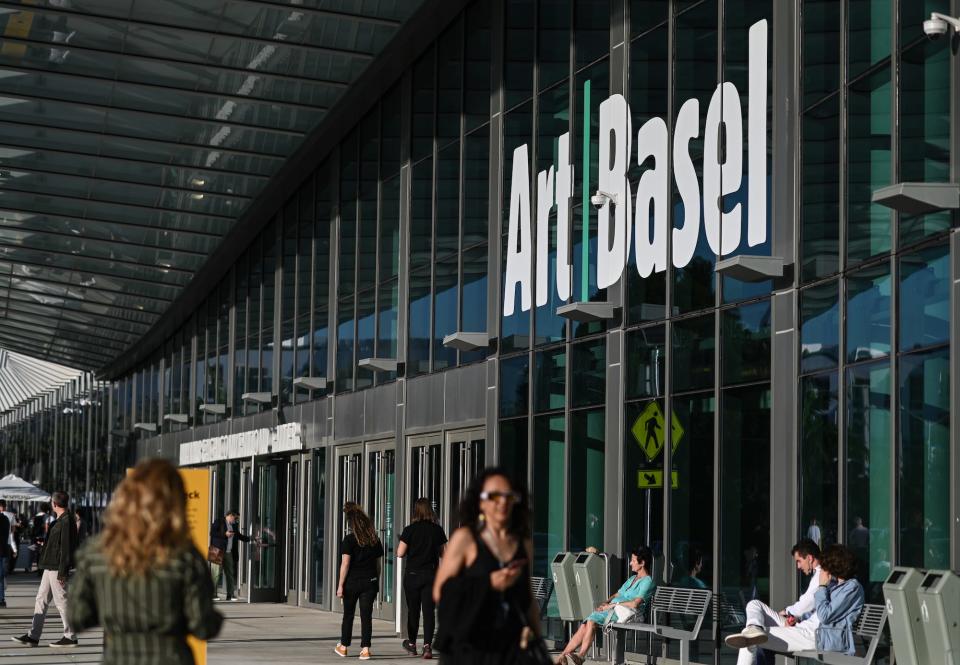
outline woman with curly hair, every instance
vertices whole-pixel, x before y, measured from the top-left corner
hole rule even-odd
[[[195,661],[186,640],[188,634],[200,639],[209,639],[219,634],[223,618],[212,605],[213,586],[206,562],[192,542],[187,523],[185,487],[176,468],[168,460],[144,460],[119,484],[107,509],[103,534],[88,542],[78,555],[76,578],[68,607],[69,622],[79,631],[101,625],[105,634],[104,665],[193,665]]]
[[[853,551],[842,545],[837,544],[826,547],[820,559],[819,586],[815,593],[815,611],[807,618],[792,626],[775,626],[765,630],[761,627],[747,636],[743,634],[728,636],[725,641],[730,646],[739,647],[738,665],[753,665],[756,661],[758,644],[778,653],[791,653],[814,650],[825,652],[829,651],[855,655],[855,647],[852,629],[864,605],[864,591],[855,577],[857,570],[857,559]]]
[[[459,665],[507,665],[520,662],[523,651],[539,634],[539,607],[532,600],[530,585],[530,562],[532,558],[528,497],[502,468],[487,468],[473,480],[463,498],[460,509],[461,527],[454,532],[447,546],[433,585],[434,599],[440,603],[440,639],[436,640],[443,662]]]
[[[355,502],[347,502],[342,509],[350,531],[344,538],[341,545],[341,561],[337,597],[342,598],[343,608],[341,639],[334,649],[339,656],[346,657],[351,643],[355,611],[359,602],[361,625],[361,643],[360,660],[369,660],[372,656],[370,649],[372,638],[372,608],[379,589],[380,564],[385,552],[372,521]]]

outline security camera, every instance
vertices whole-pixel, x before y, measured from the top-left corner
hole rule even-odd
[[[928,20],[923,21],[923,26],[924,32],[928,39],[933,40],[937,40],[946,35],[952,26],[954,32],[960,32],[960,19],[936,12],[932,12]]]
[[[947,33],[949,27],[947,23],[941,19],[937,18],[931,18],[923,22],[923,29],[925,34],[930,41],[938,40]]]
[[[601,208],[609,202],[617,203],[617,195],[608,193],[598,189],[595,194],[590,197],[590,201],[593,206],[597,208]]]

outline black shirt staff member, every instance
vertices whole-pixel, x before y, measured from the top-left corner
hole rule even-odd
[[[408,639],[402,642],[404,649],[412,655],[418,655],[416,643],[419,627],[420,615],[422,609],[424,629],[423,654],[424,659],[432,659],[432,644],[435,626],[435,605],[432,595],[433,582],[447,539],[443,529],[439,526],[429,498],[420,498],[414,504],[412,522],[401,532],[397,558],[404,558],[406,563],[403,585],[404,593],[408,607],[407,624]]]
[[[361,624],[361,643],[360,660],[369,660],[372,655],[370,651],[372,636],[372,614],[373,604],[379,589],[379,577],[381,560],[384,555],[384,549],[372,521],[355,502],[347,502],[343,509],[350,531],[341,544],[341,559],[337,596],[342,599],[343,609],[341,640],[335,647],[335,652],[342,657],[347,656],[352,637],[354,614],[359,602]]]

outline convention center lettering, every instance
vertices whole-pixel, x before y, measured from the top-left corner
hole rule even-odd
[[[649,118],[637,131],[635,156],[630,108],[622,95],[614,94],[599,105],[598,187],[605,196],[598,213],[596,280],[598,288],[610,287],[621,278],[629,256],[631,237],[637,270],[641,278],[667,269],[667,233],[672,231],[672,263],[677,269],[686,266],[693,258],[699,238],[701,217],[709,248],[718,256],[730,255],[740,247],[744,214],[740,202],[727,211],[722,210],[722,197],[740,190],[744,176],[747,180],[746,242],[751,248],[766,241],[767,95],[767,21],[758,21],[749,30],[747,137],[747,174],[742,167],[744,120],[739,91],[731,81],[717,85],[707,108],[705,121],[702,194],[688,144],[700,136],[700,103],[695,98],[685,101],[677,114],[673,138],[673,176],[683,207],[683,225],[668,229],[669,181],[668,167],[669,129],[662,117]],[[536,174],[537,210],[532,212],[528,144],[521,145],[513,151],[503,316],[514,314],[517,285],[520,292],[520,311],[528,311],[532,305],[531,264],[534,254],[531,237],[531,217],[534,212],[537,225],[536,268],[536,305],[548,303],[548,218],[556,205],[557,244],[556,281],[557,296],[564,301],[570,299],[572,287],[570,256],[570,199],[573,194],[574,168],[570,161],[570,132],[558,137],[558,163]],[[639,167],[652,159],[653,167],[643,171],[634,191],[626,176],[631,156]]]

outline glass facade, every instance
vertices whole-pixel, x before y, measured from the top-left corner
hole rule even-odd
[[[312,426],[309,448],[390,442],[400,451],[412,436],[437,436],[444,456],[453,430],[485,428],[484,462],[502,464],[525,483],[533,505],[533,575],[547,576],[555,552],[595,546],[610,553],[618,577],[630,548],[644,543],[654,549],[660,582],[712,589],[723,602],[696,645],[697,664],[732,662],[715,637],[741,628],[743,605],[753,598],[785,604],[784,590],[799,587],[788,546],[805,535],[854,547],[869,600],[876,602],[891,566],[956,567],[958,507],[950,502],[960,452],[950,417],[958,403],[951,351],[954,212],[901,213],[872,200],[875,190],[900,181],[949,182],[954,160],[949,47],[923,38],[919,25],[926,12],[948,10],[950,3],[928,0],[921,10],[903,0],[670,0],[529,0],[469,3],[444,28],[402,56],[404,67],[315,162],[183,324],[143,362],[104,386],[111,405],[109,430],[132,431],[134,423],[155,423],[164,442],[209,436],[214,422],[229,420],[234,432],[262,426],[264,405],[249,394],[266,392],[279,413]],[[308,603],[329,604],[337,528],[325,506],[352,487],[321,449],[301,458],[313,462],[302,501]],[[408,491],[421,467],[440,478],[454,467],[453,457],[416,461],[391,452],[390,534],[402,527]],[[618,158],[606,114],[621,101],[627,109],[629,148],[620,177],[626,201],[592,205]],[[736,255],[783,256],[783,277],[725,272],[721,261]],[[601,287],[612,245],[618,205],[628,209],[621,277]],[[774,108],[775,69],[797,77],[799,96],[777,89],[798,132],[787,141]],[[648,271],[641,246],[654,245],[663,219],[663,263]],[[562,316],[559,307],[611,305],[610,317]],[[761,21],[769,29],[765,52],[754,52],[747,35]],[[735,219],[745,229],[737,248],[727,251],[720,240]],[[461,346],[444,341],[456,333],[476,333],[490,343]],[[557,606],[546,609],[550,635],[561,634]],[[752,108],[762,107],[763,132],[746,126]],[[23,420],[6,426],[7,437],[25,437]],[[766,56],[766,71],[752,71],[759,56]],[[190,416],[187,426],[164,415]],[[665,151],[643,150],[662,139]]]

